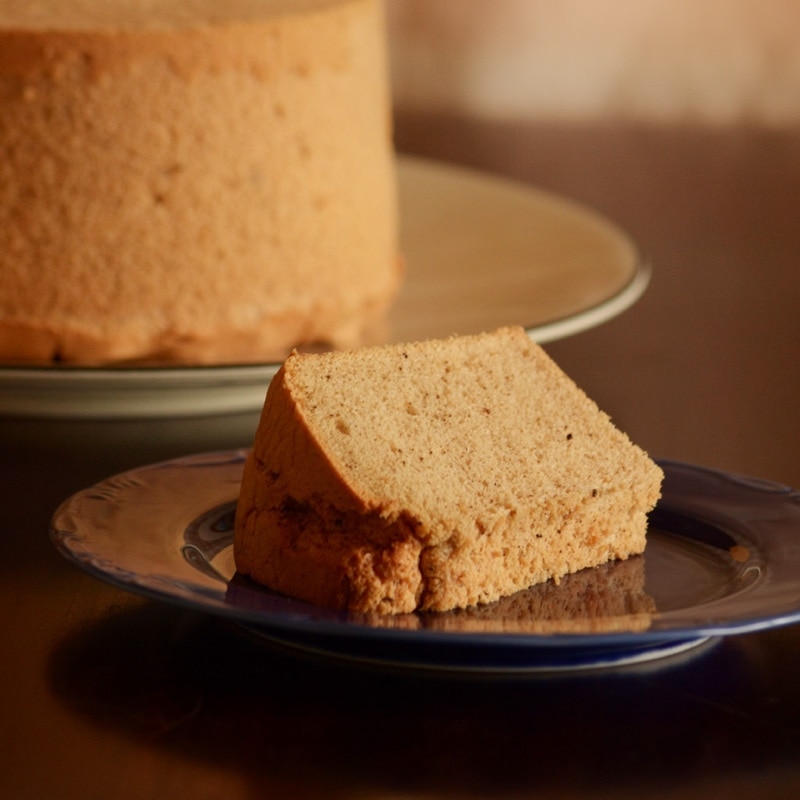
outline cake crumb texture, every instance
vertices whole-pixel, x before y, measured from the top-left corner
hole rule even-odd
[[[237,570],[272,589],[316,604],[362,612],[394,613],[461,608],[487,603],[543,581],[644,552],[648,513],[660,495],[662,472],[646,453],[632,443],[521,328],[504,328],[493,333],[316,355],[291,354],[270,385],[252,450],[246,463],[237,512],[234,547]]]

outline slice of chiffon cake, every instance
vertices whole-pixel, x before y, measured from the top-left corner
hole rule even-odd
[[[648,513],[659,498],[663,472],[641,449],[632,443],[520,328],[505,328],[486,334],[321,354],[291,354],[269,386],[254,445],[245,466],[236,519],[234,550],[237,571],[278,592],[319,605],[359,612],[405,613],[417,610],[443,611],[491,602],[528,586],[644,552]]]

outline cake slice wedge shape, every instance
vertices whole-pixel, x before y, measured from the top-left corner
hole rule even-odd
[[[636,446],[521,328],[509,327],[482,334],[319,354],[291,354],[270,384],[254,442],[245,465],[235,523],[234,554],[237,571],[277,592],[318,605],[355,612],[387,614],[448,610],[489,603],[535,584],[645,551],[648,513],[660,497],[663,472],[640,447]]]

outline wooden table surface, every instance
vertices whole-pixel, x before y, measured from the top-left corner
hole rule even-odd
[[[800,628],[790,627],[728,638],[693,658],[605,671],[537,678],[482,679],[382,670],[316,660],[267,648],[222,621],[134,596],[84,575],[59,556],[48,540],[48,522],[57,504],[72,493],[119,470],[186,453],[249,444],[255,419],[243,416],[168,423],[0,421],[0,797],[7,798],[360,798],[504,797],[571,798],[797,798],[800,787]],[[635,306],[604,326],[546,346],[562,367],[650,453],[800,486],[800,137],[796,131],[664,129],[518,125],[403,115],[396,120],[398,149],[481,168],[554,190],[598,208],[631,232],[655,266],[651,287]]]

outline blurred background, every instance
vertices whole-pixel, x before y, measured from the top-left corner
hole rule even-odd
[[[388,0],[388,7],[395,103],[400,111],[439,111],[501,119],[567,121],[598,118],[626,121],[729,123],[790,124],[800,121],[800,2],[791,0],[516,0]]]

